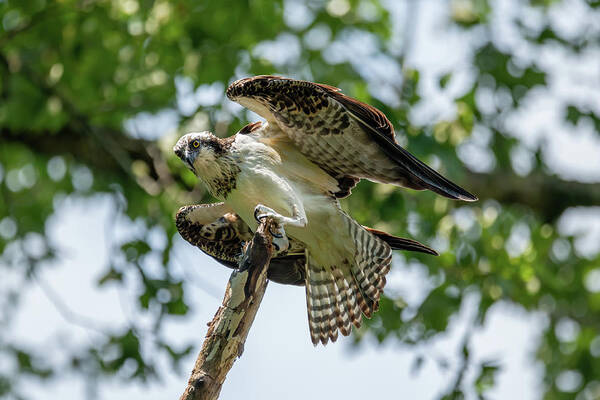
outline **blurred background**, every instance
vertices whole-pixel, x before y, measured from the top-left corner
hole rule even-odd
[[[244,0],[121,0],[0,0],[0,397],[11,399],[80,399],[179,398],[210,321],[220,302],[230,272],[180,239],[172,220],[179,206],[214,200],[170,151],[180,134],[207,129],[227,137],[258,116],[225,99],[224,90],[233,79],[259,74],[276,74],[326,83],[384,111],[396,128],[399,143],[481,199],[475,204],[452,202],[428,192],[416,192],[363,181],[343,206],[361,223],[424,242],[441,252],[439,257],[396,252],[381,309],[359,332],[326,347],[313,348],[309,340],[303,288],[270,284],[241,359],[235,364],[223,388],[222,398],[303,398],[522,399],[600,399],[600,0]]]

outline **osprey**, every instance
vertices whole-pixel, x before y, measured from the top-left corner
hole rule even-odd
[[[338,199],[348,196],[361,178],[421,190],[428,189],[448,198],[469,201],[478,200],[475,196],[443,177],[397,144],[392,125],[383,113],[368,105],[346,96],[333,86],[273,76],[257,76],[236,81],[227,90],[228,98],[257,113],[267,121],[249,124],[232,137],[221,139],[208,132],[190,133],[180,138],[174,148],[176,154],[222,203],[182,207],[176,217],[177,228],[184,238],[226,265],[235,266],[244,242],[251,238],[261,219],[271,217],[279,224],[273,235],[277,252],[268,271],[269,279],[283,283],[305,285],[310,334],[313,344],[335,341],[339,332],[348,336],[352,326],[360,327],[362,315],[369,317],[376,311],[390,266],[393,249],[413,250],[436,255],[435,251],[413,240],[400,238],[362,226],[342,210]]]

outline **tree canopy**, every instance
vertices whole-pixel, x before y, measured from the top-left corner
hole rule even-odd
[[[173,272],[174,214],[181,205],[215,201],[170,150],[179,135],[194,130],[209,130],[226,137],[257,117],[225,99],[225,87],[236,78],[261,74],[277,74],[330,84],[384,112],[395,126],[399,141],[410,151],[480,198],[478,203],[451,202],[432,193],[400,190],[363,181],[342,205],[362,223],[430,244],[442,254],[437,258],[419,254],[395,253],[396,269],[411,263],[425,270],[430,288],[417,306],[408,305],[401,297],[390,294],[383,298],[380,310],[354,338],[360,348],[366,335],[382,342],[394,338],[408,345],[424,343],[447,329],[450,318],[458,314],[465,297],[473,293],[478,300],[473,328],[484,324],[491,307],[505,301],[544,316],[546,323],[533,358],[542,363],[545,399],[594,398],[600,394],[600,246],[585,244],[585,232],[564,222],[575,212],[597,216],[600,199],[599,175],[565,172],[548,140],[560,130],[575,137],[590,133],[590,143],[597,143],[600,124],[598,64],[600,0],[533,0],[523,1],[455,0],[436,3],[446,22],[434,36],[418,35],[422,2],[365,0],[207,1],[177,0],[72,1],[0,1],[0,323],[6,327],[19,314],[21,294],[58,255],[48,231],[48,221],[66,198],[109,197],[117,215],[125,216],[139,227],[135,234],[114,240],[99,286],[122,285],[126,275],[134,275],[141,286],[135,311],[151,322],[152,330],[141,329],[134,321],[126,330],[109,329],[86,346],[69,349],[60,364],[47,358],[42,345],[20,343],[0,329],[0,354],[13,362],[0,365],[0,394],[19,399],[21,378],[59,379],[69,372],[96,379],[126,370],[128,379],[147,380],[161,375],[153,355],[161,352],[176,364],[200,343],[180,343],[162,332],[169,318],[189,315],[185,281]],[[437,65],[414,55],[429,44],[423,39],[447,42],[449,62]],[[481,397],[494,385],[497,361],[471,366],[479,371],[473,387]],[[461,398],[465,386],[460,374],[444,398]],[[461,344],[464,365],[470,365],[469,333]],[[165,238],[164,245],[155,245],[155,234]],[[149,265],[158,260],[159,271]]]

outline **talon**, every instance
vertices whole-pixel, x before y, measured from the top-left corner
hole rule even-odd
[[[255,220],[259,223],[261,222],[261,218],[260,220],[258,213],[260,212],[259,207],[256,207],[254,210],[254,216]]]
[[[267,207],[263,206],[259,204],[255,207],[254,212],[254,217],[256,221],[260,224],[263,220],[271,215],[271,210]]]

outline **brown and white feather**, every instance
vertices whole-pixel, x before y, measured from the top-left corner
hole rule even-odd
[[[478,199],[462,188],[445,178],[412,155],[397,143],[393,127],[385,115],[375,108],[343,94],[337,88],[327,85],[274,76],[258,76],[239,80],[230,85],[226,92],[228,97],[255,112],[286,133],[305,156],[335,178],[344,180],[344,189],[337,193],[337,197],[347,196],[360,177],[378,182],[394,184],[419,190],[428,189],[450,198],[472,201]]]

